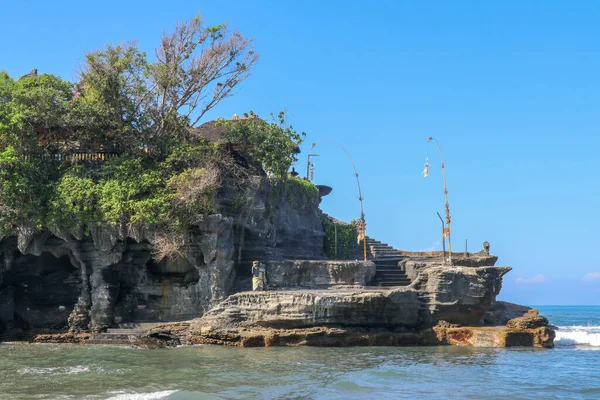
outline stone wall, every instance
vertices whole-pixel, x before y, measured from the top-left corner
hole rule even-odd
[[[265,262],[267,281],[267,286],[270,290],[286,288],[326,288],[338,286],[364,286],[371,281],[375,274],[375,264],[371,262],[357,261],[300,260],[283,260],[279,261],[271,261]]]

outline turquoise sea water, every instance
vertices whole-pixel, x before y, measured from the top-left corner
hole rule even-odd
[[[560,326],[556,349],[480,349],[453,347],[387,348],[264,348],[244,349],[208,346],[184,347],[160,350],[145,350],[122,347],[99,346],[0,344],[0,399],[300,399],[379,399],[410,398],[443,399],[523,398],[566,399],[600,399],[600,307],[537,307],[556,325]]]

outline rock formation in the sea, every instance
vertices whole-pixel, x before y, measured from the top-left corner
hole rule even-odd
[[[434,263],[420,271],[417,278],[409,286],[401,288],[363,290],[359,289],[299,290],[249,292],[234,294],[200,318],[186,324],[166,325],[148,332],[147,338],[160,337],[175,338],[175,343],[198,344],[216,344],[247,347],[312,345],[317,346],[394,345],[450,345],[484,347],[504,347],[523,346],[553,348],[554,331],[548,327],[548,320],[538,315],[536,310],[494,301],[500,290],[503,275],[511,270],[507,267],[460,267],[439,265]],[[497,319],[494,323],[489,324],[491,318]]]
[[[553,331],[547,327],[547,320],[527,316],[510,320],[507,326],[483,327],[484,314],[495,306],[494,300],[501,286],[501,277],[511,269],[494,267],[462,268],[437,266],[423,272],[418,279],[406,288],[367,291],[354,289],[269,291],[240,293],[233,295],[180,332],[181,342],[190,344],[203,343],[243,346],[306,345],[324,346],[375,345],[436,345],[445,344],[486,347],[531,346],[552,347]],[[171,331],[168,325],[153,332]],[[529,322],[518,323],[522,319]]]
[[[212,343],[251,346],[290,345],[368,345],[436,344],[508,346],[517,345],[551,347],[554,335],[546,319],[530,311],[496,302],[504,276],[512,268],[495,266],[497,258],[487,252],[454,254],[450,263],[441,253],[404,252],[366,237],[369,261],[363,261],[363,244],[357,245],[355,226],[332,219],[319,211],[320,197],[330,193],[298,178],[283,180],[265,176],[264,170],[245,159],[244,180],[222,185],[214,196],[214,212],[194,214],[188,219],[190,235],[180,253],[157,260],[155,251],[162,236],[152,224],[92,225],[85,230],[65,228],[43,229],[20,228],[13,234],[0,238],[0,334],[6,339],[26,339],[38,335],[37,341],[102,343],[131,335],[148,343]],[[139,332],[110,332],[143,323],[168,323],[141,336]],[[260,276],[252,276],[254,265]]]

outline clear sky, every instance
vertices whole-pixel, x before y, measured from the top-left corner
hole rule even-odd
[[[440,224],[435,211],[443,212],[442,182],[437,153],[425,141],[431,134],[439,140],[444,152],[453,220],[452,233],[454,251],[463,251],[466,237],[473,252],[487,239],[500,264],[514,267],[506,277],[501,299],[528,304],[600,304],[600,187],[599,183],[600,1],[451,1],[178,1],[0,1],[0,67],[16,78],[33,68],[72,80],[85,52],[107,44],[135,40],[151,55],[163,32],[199,11],[210,25],[226,21],[254,40],[261,57],[253,76],[240,86],[236,95],[220,104],[209,117],[226,117],[252,109],[260,116],[286,108],[295,127],[308,133],[297,169],[303,172],[310,143],[326,137],[340,141],[354,157],[363,188],[368,235],[402,249],[417,250],[440,248]],[[358,218],[360,213],[353,172],[343,152],[334,145],[323,141],[317,147],[315,182],[334,186],[334,191],[321,205],[327,213],[344,220]],[[421,174],[428,151],[431,166],[430,177],[424,180]]]

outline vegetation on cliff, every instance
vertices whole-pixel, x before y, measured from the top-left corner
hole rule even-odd
[[[325,254],[331,259],[336,259],[340,260],[352,258],[353,254],[357,247],[357,228],[356,221],[353,220],[350,224],[336,222],[329,219],[324,219],[323,223],[325,234]]]
[[[268,121],[250,112],[242,119],[218,122],[222,133],[220,140],[208,140],[193,134],[193,128],[199,125],[206,113],[231,94],[233,89],[248,77],[258,59],[251,40],[225,25],[205,26],[199,16],[176,26],[173,32],[164,35],[152,61],[134,44],[111,45],[86,55],[85,63],[76,82],[67,82],[54,75],[32,73],[15,80],[5,72],[0,72],[0,235],[12,234],[24,228],[31,230],[75,228],[87,231],[91,226],[108,225],[118,227],[153,226],[158,234],[157,243],[163,243],[158,258],[181,250],[177,244],[185,243],[190,227],[198,216],[216,211],[216,197],[222,187],[241,187],[249,173],[247,165],[239,160],[249,160],[276,179],[287,179],[287,171],[296,158],[297,148],[304,135],[287,124],[283,111]]]

